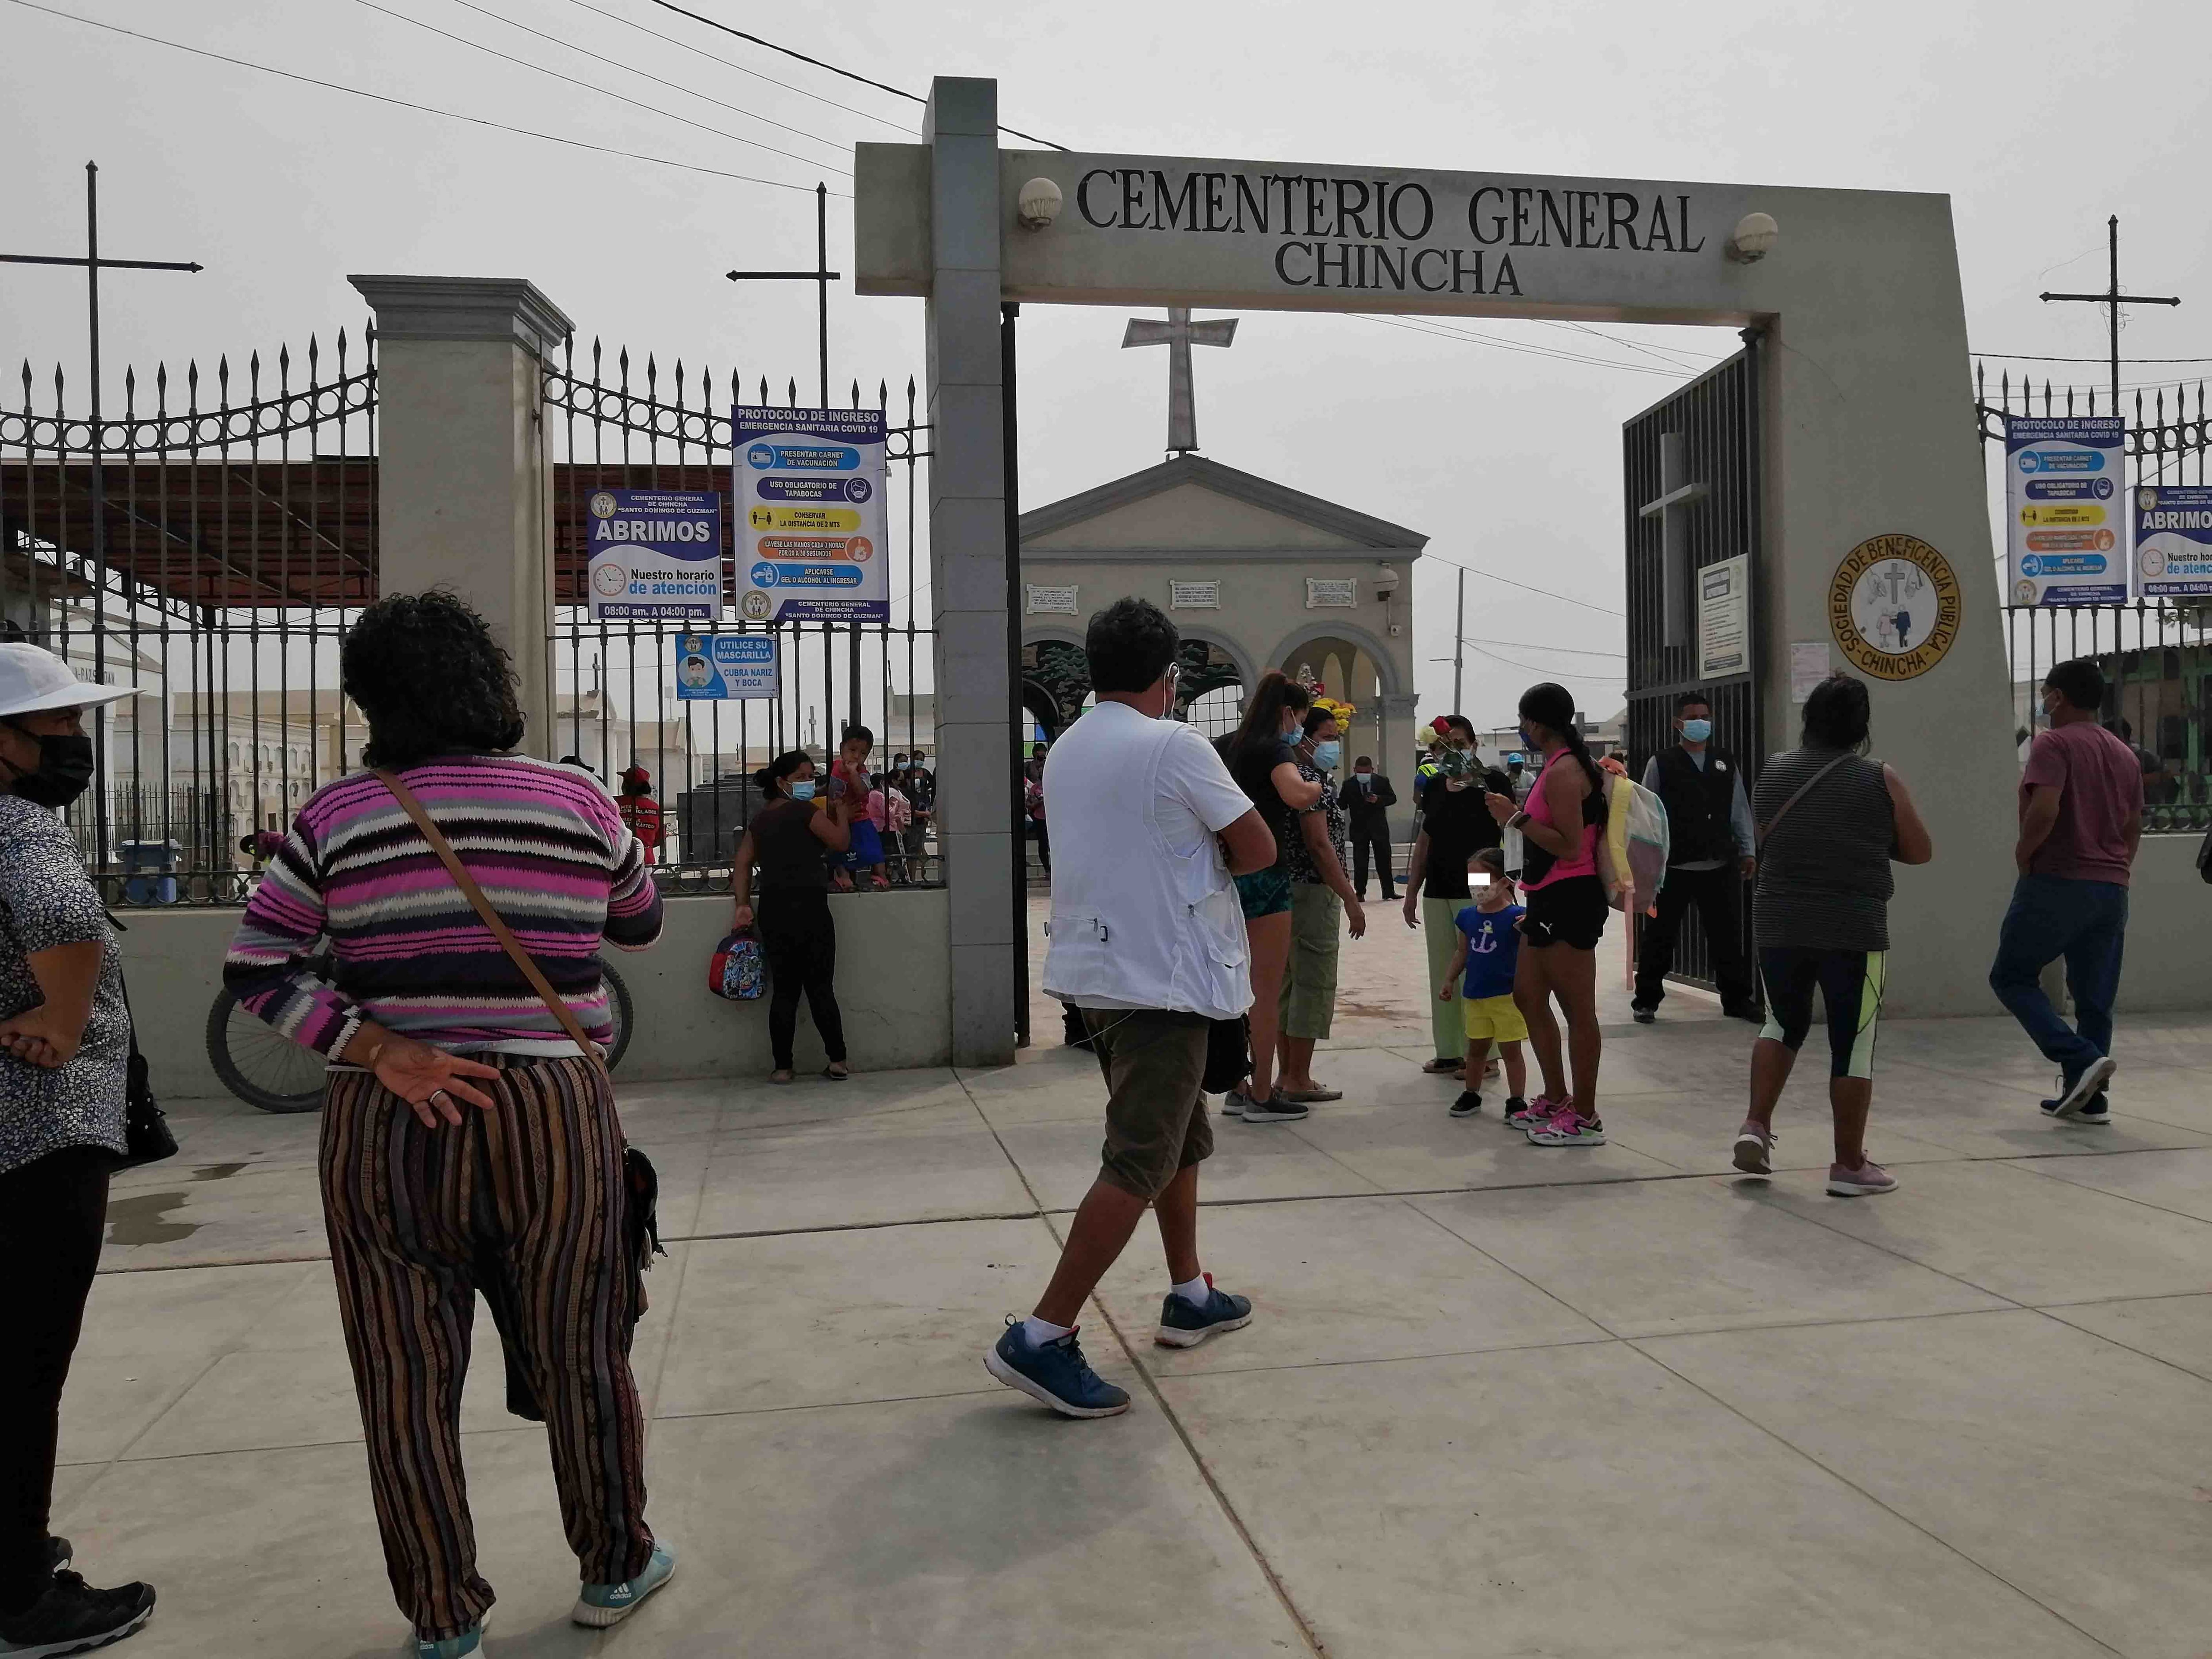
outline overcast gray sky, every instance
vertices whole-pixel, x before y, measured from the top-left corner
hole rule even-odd
[[[2105,350],[2101,312],[2038,303],[2042,288],[2100,289],[2105,215],[2122,216],[2124,284],[2187,302],[2135,314],[2123,350],[2138,357],[2212,357],[2212,241],[2201,161],[2212,7],[2196,3],[1698,3],[1112,5],[687,0],[695,9],[919,94],[933,73],[997,76],[1006,122],[1071,147],[1257,159],[1948,191],[1954,200],[1972,338],[1981,350],[2096,357]],[[912,132],[919,106],[734,40],[635,0],[52,0],[54,9],[323,80],[616,149],[805,187],[799,191],[605,155],[380,104],[152,45],[0,0],[4,252],[76,252],[82,238],[82,163],[100,161],[106,252],[204,262],[202,276],[119,275],[109,279],[108,365],[273,349],[362,319],[348,271],[525,276],[610,344],[809,382],[814,358],[810,289],[732,291],[726,268],[811,264],[815,180],[845,189],[852,142]],[[1722,331],[1607,329],[1664,356],[1535,322],[1462,325],[1529,350],[1442,338],[1370,319],[1257,313],[1230,350],[1198,353],[1200,440],[1215,459],[1309,486],[1346,440],[1405,433],[1343,499],[1431,535],[1431,550],[1586,599],[1593,610],[1470,578],[1469,635],[1516,642],[1468,656],[1468,712],[1488,725],[1533,678],[1564,680],[1595,717],[1620,705],[1620,663],[1592,653],[1621,648],[1620,423],[1678,382],[1663,356],[1699,366],[1735,345]],[[1119,351],[1120,311],[1025,307],[1023,325],[1023,497],[1034,506],[1158,460],[1164,416],[1164,353]],[[0,363],[82,363],[82,278],[54,270],[0,266]],[[921,303],[851,296],[833,298],[833,375],[899,385],[921,368]],[[1431,564],[1415,580],[1423,715],[1449,696],[1452,572]],[[406,17],[589,83],[572,86],[427,31]],[[849,203],[832,200],[831,263],[849,270]],[[2208,365],[2129,367],[2128,385],[2197,375]],[[2094,362],[2014,366],[2101,385]]]

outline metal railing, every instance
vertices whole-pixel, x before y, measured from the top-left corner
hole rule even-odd
[[[760,799],[750,775],[777,754],[796,747],[825,761],[848,725],[866,724],[877,738],[871,766],[886,771],[892,756],[935,751],[934,699],[915,690],[928,678],[933,629],[917,620],[927,585],[918,550],[916,464],[930,453],[910,378],[902,413],[890,409],[888,385],[879,382],[876,406],[884,411],[894,494],[887,505],[891,615],[886,623],[758,623],[739,617],[735,605],[737,520],[732,487],[732,406],[772,400],[764,376],[749,401],[741,375],[677,363],[665,374],[651,355],[635,369],[629,352],[592,343],[581,362],[573,337],[544,374],[544,422],[553,490],[550,560],[556,605],[552,689],[558,744],[615,788],[632,764],[645,767],[665,827],[662,884],[674,891],[726,891],[736,840]],[[722,598],[713,622],[593,621],[587,610],[586,501],[593,491],[615,489],[722,492]],[[672,642],[678,634],[761,634],[775,641],[780,695],[759,701],[678,700]],[[938,884],[942,872],[933,842],[909,854],[902,848],[886,862],[893,884]],[[797,383],[787,380],[784,402],[798,406]],[[852,382],[849,406],[863,408],[860,383]]]
[[[2105,721],[2144,753],[2147,832],[2196,833],[2212,827],[2212,601],[2137,599],[2126,603],[2005,607],[2005,638],[2012,678],[2014,734],[2022,751],[2042,722],[2039,693],[2043,677],[2055,663],[2080,656],[2096,659],[2106,678]],[[2130,489],[2148,484],[2201,484],[2207,482],[2206,452],[2212,447],[2212,408],[2203,380],[2194,384],[2123,391]],[[2109,389],[2039,384],[2002,372],[1992,386],[1985,365],[1976,365],[1978,434],[1984,447],[2003,444],[2005,416],[2094,415],[2112,410]],[[2001,585],[2005,538],[1997,538]]]
[[[160,365],[148,381],[125,372],[122,414],[95,421],[71,413],[69,386],[58,367],[48,392],[24,363],[19,406],[0,409],[0,634],[53,649],[82,677],[138,691],[89,720],[99,765],[94,783],[66,817],[110,904],[238,902],[260,866],[254,836],[286,829],[301,800],[356,758],[362,732],[337,690],[337,658],[351,611],[374,598],[376,561],[376,372],[371,337],[355,348],[341,330],[328,356],[313,337],[303,354],[251,355],[238,376],[225,356],[206,377],[192,362],[175,378]]]

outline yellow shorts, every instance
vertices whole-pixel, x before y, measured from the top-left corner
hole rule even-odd
[[[1528,1035],[1525,1021],[1510,994],[1474,1000],[1462,999],[1466,1030],[1470,1040],[1481,1039],[1502,1042],[1524,1041]]]

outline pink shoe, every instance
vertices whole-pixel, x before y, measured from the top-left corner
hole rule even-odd
[[[1778,1141],[1778,1134],[1747,1119],[1733,1146],[1733,1167],[1743,1173],[1759,1176],[1771,1175],[1771,1157],[1774,1146]]]
[[[1547,1096],[1540,1095],[1534,1101],[1521,1109],[1507,1113],[1501,1121],[1508,1127],[1525,1132],[1548,1122],[1564,1109],[1571,1111],[1571,1097],[1563,1102],[1554,1101]]]
[[[1529,1127],[1527,1136],[1532,1144],[1543,1146],[1595,1146],[1606,1144],[1606,1135],[1601,1118],[1582,1116],[1571,1103],[1562,1107],[1548,1121]]]
[[[1894,1191],[1899,1183],[1890,1173],[1869,1159],[1864,1159],[1858,1170],[1848,1170],[1839,1164],[1831,1164],[1826,1190],[1830,1195],[1846,1196],[1877,1195]]]

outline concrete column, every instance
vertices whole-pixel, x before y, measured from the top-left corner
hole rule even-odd
[[[545,759],[558,755],[551,686],[551,490],[540,422],[541,360],[571,331],[570,320],[526,279],[356,275],[349,279],[374,308],[377,338],[379,588],[383,594],[449,586],[483,616],[514,659],[526,726],[524,749]]]
[[[1011,740],[1000,317],[1000,237],[995,81],[940,76],[934,81],[922,131],[929,152],[931,284],[926,307],[927,413],[934,428],[928,484],[938,723],[938,830],[950,895],[949,988],[954,1064],[974,1066],[1012,1064],[1014,1055],[1015,947],[1012,921]]]
[[[1399,796],[1399,805],[1389,811],[1389,819],[1393,842],[1410,842],[1413,833],[1413,786],[1416,693],[1382,693],[1379,698],[1384,753],[1376,756],[1376,769],[1390,776]]]

